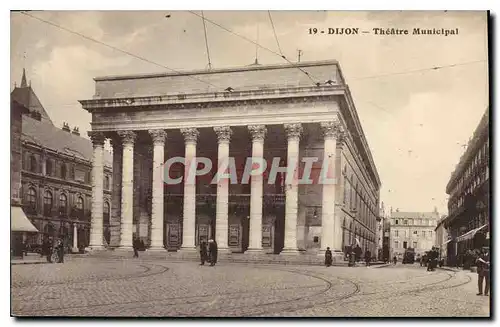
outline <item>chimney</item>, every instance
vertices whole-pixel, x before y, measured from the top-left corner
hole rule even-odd
[[[68,124],[69,123],[64,122],[63,125],[62,130],[69,133],[71,132],[70,128]]]
[[[72,134],[79,136],[80,136],[79,129],[78,127],[74,127],[73,132],[72,130]]]

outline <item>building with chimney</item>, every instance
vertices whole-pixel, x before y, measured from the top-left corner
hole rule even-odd
[[[63,237],[68,248],[76,250],[89,245],[91,199],[92,187],[91,175],[93,150],[91,141],[81,136],[78,127],[71,128],[66,122],[61,129],[56,127],[26,78],[24,69],[20,86],[16,85],[11,93],[12,102],[25,108],[25,113],[20,121],[21,128],[19,156],[12,160],[19,164],[20,178],[19,198],[25,214],[40,233],[32,234],[25,241],[30,244],[41,244],[44,237]],[[105,215],[103,230],[104,243],[109,242],[109,217],[112,179],[110,154],[106,150],[104,154],[103,179],[104,190],[102,202]],[[12,131],[12,139],[17,138],[16,133],[20,129],[13,124]]]

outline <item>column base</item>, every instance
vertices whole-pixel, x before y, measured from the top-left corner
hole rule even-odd
[[[80,251],[80,249],[76,247],[73,247],[72,249],[72,253],[79,253]]]
[[[280,253],[280,255],[297,255],[301,252],[296,248],[284,248]]]

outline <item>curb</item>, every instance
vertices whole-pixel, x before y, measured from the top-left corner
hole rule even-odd
[[[50,262],[42,261],[39,262],[36,261],[32,262],[11,262],[11,265],[19,265],[36,264],[47,264]]]
[[[461,270],[451,268],[441,267],[436,267],[437,269],[449,271],[456,272],[460,272]]]

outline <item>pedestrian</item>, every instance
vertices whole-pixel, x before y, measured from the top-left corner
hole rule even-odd
[[[133,257],[136,258],[138,258],[139,257],[138,252],[139,243],[137,238],[134,238],[133,243],[133,249],[134,253]]]
[[[46,254],[47,262],[52,263],[52,258],[53,242],[51,238],[49,238],[46,243],[45,256]]]
[[[214,266],[217,262],[217,257],[218,253],[217,242],[212,239],[210,239],[209,242],[209,252],[210,262],[210,266]]]
[[[371,258],[371,252],[368,250],[366,250],[365,253],[365,263],[367,267],[370,266]]]
[[[207,257],[207,245],[205,241],[202,241],[200,244],[200,256],[201,264],[199,265],[204,265],[208,258]]]
[[[57,243],[56,248],[58,256],[58,263],[64,263],[64,243],[62,239],[59,239]]]
[[[332,264],[332,253],[329,247],[328,246],[325,252],[325,265],[326,267],[330,267]]]
[[[397,263],[397,259],[396,255],[394,255],[393,260],[393,264],[396,265]]]
[[[477,295],[483,295],[483,280],[485,280],[484,296],[488,296],[489,292],[490,284],[490,259],[489,252],[487,247],[483,247],[482,253],[476,262],[477,266],[478,280],[478,287],[479,291]]]

